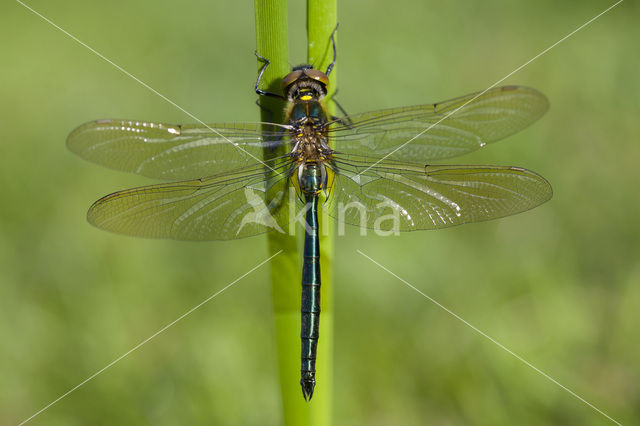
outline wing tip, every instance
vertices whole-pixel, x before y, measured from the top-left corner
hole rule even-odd
[[[507,85],[499,88],[500,91],[507,92],[512,91],[529,92],[529,94],[535,96],[539,101],[541,107],[540,112],[536,120],[546,113],[550,107],[550,103],[547,97],[543,93],[536,89],[528,86],[511,85]]]
[[[68,149],[77,154],[81,155],[82,149],[82,139],[81,135],[87,131],[92,129],[92,127],[97,126],[111,125],[116,122],[122,121],[123,120],[109,119],[99,119],[86,122],[74,128],[69,134],[66,139],[66,145]]]

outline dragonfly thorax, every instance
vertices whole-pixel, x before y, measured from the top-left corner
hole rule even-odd
[[[289,119],[291,143],[292,149],[290,155],[296,163],[323,162],[329,160],[333,152],[330,148],[327,141],[327,114],[322,104],[317,101],[303,101],[291,104],[288,114]]]

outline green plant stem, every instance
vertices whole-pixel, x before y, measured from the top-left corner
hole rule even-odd
[[[270,255],[283,251],[271,261],[271,281],[278,366],[283,409],[284,425],[301,425],[307,423],[308,411],[300,389],[300,301],[301,295],[299,259],[296,236],[288,233],[270,232],[268,236],[268,248]],[[254,0],[257,54],[271,60],[263,76],[260,89],[280,93],[279,83],[289,70],[288,49],[287,7],[286,0]],[[277,98],[261,96],[259,101],[263,108],[261,112],[261,122],[283,122],[283,102]],[[281,150],[274,152],[264,151],[264,158],[285,154],[287,146],[283,146]],[[258,60],[258,70],[265,64]],[[286,205],[282,207],[287,213],[290,209]]]
[[[312,416],[318,425],[331,425],[333,388],[333,330],[334,326],[333,315],[333,264],[335,248],[335,231],[334,222],[325,214],[321,214],[319,223],[321,232],[320,239],[321,289],[321,302],[320,335],[317,354],[316,375],[317,384],[312,407]],[[333,59],[333,48],[331,42],[331,36],[337,24],[337,0],[307,0],[307,62],[320,70],[325,71]],[[326,104],[330,114],[335,115],[334,105],[330,100],[331,95],[335,92],[337,76],[335,63],[330,75],[329,93]]]
[[[333,327],[331,287],[332,275],[330,267],[333,256],[333,224],[320,215],[321,240],[322,312],[317,367],[317,385],[312,401],[304,402],[300,387],[300,332],[301,268],[296,237],[285,233],[272,232],[268,234],[268,248],[271,255],[281,250],[283,251],[271,261],[271,279],[279,376],[283,408],[283,424],[290,426],[308,425],[315,426],[328,426],[331,421]],[[280,94],[280,80],[289,72],[287,25],[287,0],[254,0],[257,46],[257,52],[272,62],[263,75],[260,88]],[[322,6],[322,1],[308,2],[308,63],[322,64],[318,69],[325,70],[333,55],[329,37],[335,26],[335,1],[327,3],[333,7]],[[261,121],[283,122],[283,102],[275,98],[262,96],[260,100],[262,106]],[[287,147],[282,147],[284,151],[264,152],[265,159],[285,153]],[[328,23],[322,23],[323,16],[329,16]],[[335,85],[335,70],[330,76]],[[316,62],[311,58],[320,58],[322,62]],[[264,64],[258,60],[258,70]],[[322,44],[324,52],[317,51]]]

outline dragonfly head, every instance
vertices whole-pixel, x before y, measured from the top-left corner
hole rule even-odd
[[[303,100],[301,101],[318,100],[324,97],[327,93],[329,82],[329,77],[321,71],[314,69],[309,65],[301,65],[293,68],[292,72],[283,78],[281,85],[283,92],[289,101]]]

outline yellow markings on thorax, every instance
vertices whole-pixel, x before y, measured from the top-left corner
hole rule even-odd
[[[332,189],[334,182],[335,178],[335,174],[333,170],[329,167],[326,167],[327,177],[327,186],[325,189],[330,191]]]

